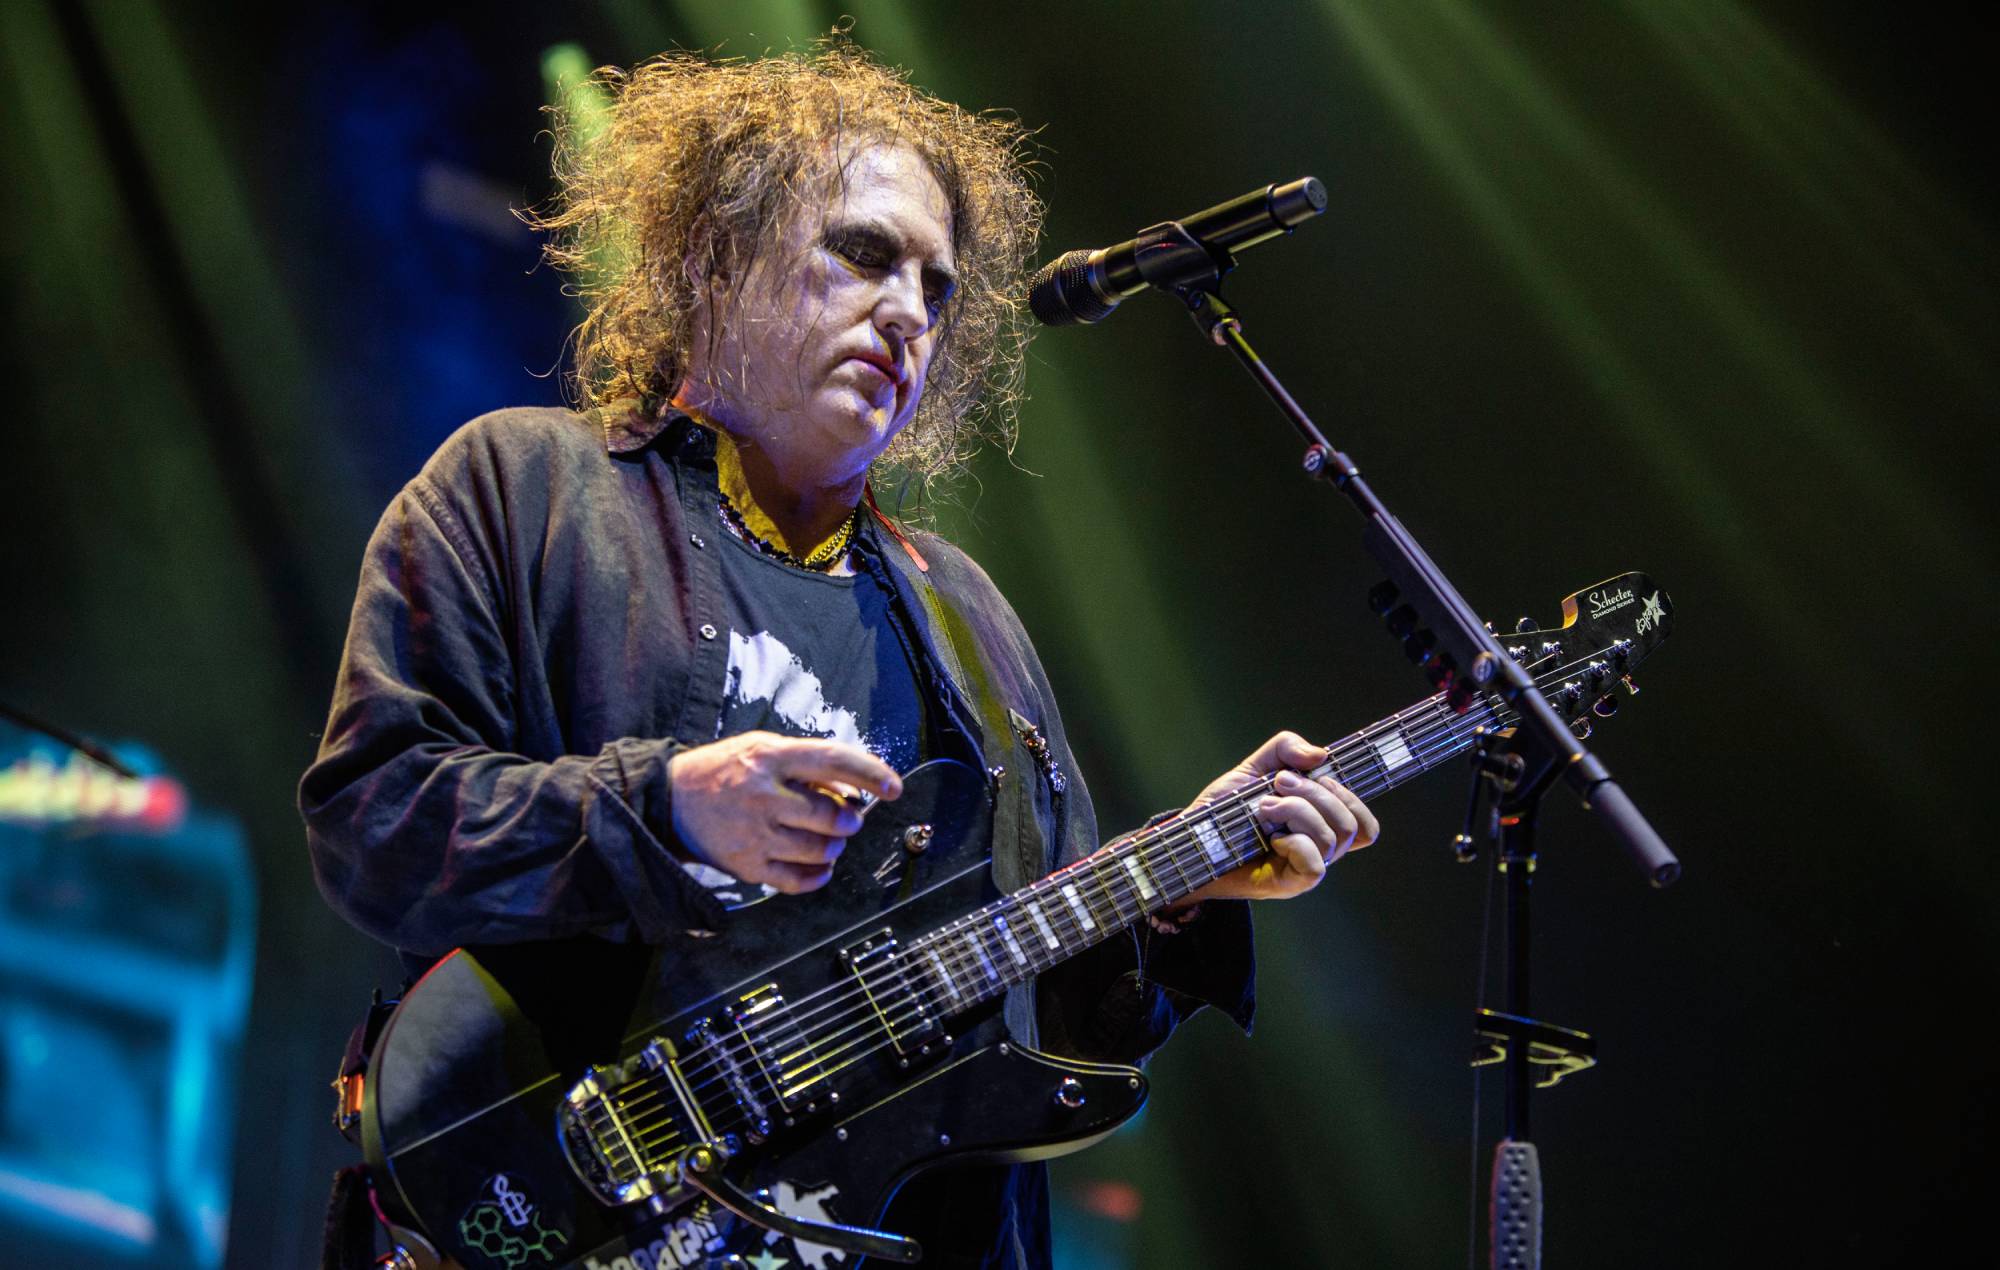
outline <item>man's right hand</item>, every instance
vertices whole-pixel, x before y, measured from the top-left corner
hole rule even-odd
[[[695,856],[745,882],[766,884],[784,893],[803,893],[827,884],[847,838],[862,827],[862,815],[834,795],[865,792],[889,801],[901,795],[901,779],[891,767],[861,747],[830,739],[800,739],[755,730],[678,752],[669,762],[673,827],[682,844]]]

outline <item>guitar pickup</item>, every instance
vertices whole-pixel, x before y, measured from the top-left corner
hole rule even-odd
[[[907,1062],[910,1057],[929,1054],[935,1046],[949,1045],[951,1038],[943,1033],[938,1012],[928,1001],[918,982],[910,974],[906,959],[898,955],[900,946],[891,932],[886,928],[841,951],[839,957],[857,978],[882,1030],[887,1034],[898,1054]]]
[[[790,1125],[793,1113],[818,1111],[822,1103],[837,1103],[839,1094],[831,1088],[831,1075],[775,986],[767,984],[744,995],[730,1012],[730,1018],[757,1071]]]

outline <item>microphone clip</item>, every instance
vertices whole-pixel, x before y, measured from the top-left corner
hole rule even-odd
[[[1222,277],[1236,266],[1236,259],[1227,249],[1203,243],[1177,221],[1167,221],[1142,231],[1134,240],[1133,264],[1137,273],[1149,286],[1177,294],[1187,301],[1190,292],[1219,289]]]
[[[1234,313],[1218,294],[1223,276],[1236,267],[1236,258],[1225,248],[1202,243],[1179,222],[1169,221],[1146,229],[1135,237],[1134,266],[1141,278],[1152,287],[1173,293],[1187,306],[1198,328],[1218,346],[1226,343],[1225,324],[1236,322]]]

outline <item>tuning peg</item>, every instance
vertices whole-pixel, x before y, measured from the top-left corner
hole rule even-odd
[[[1607,693],[1593,704],[1592,712],[1601,718],[1609,718],[1614,716],[1617,712],[1619,705],[1617,698],[1612,693]]]
[[[1570,721],[1569,726],[1573,734],[1580,740],[1589,738],[1593,731],[1593,727],[1589,715],[1580,715]]]
[[[1531,633],[1539,629],[1538,624],[1530,617],[1524,616],[1517,619],[1514,627],[1515,633]]]
[[[1632,676],[1628,674],[1621,677],[1621,681],[1627,690],[1628,694],[1634,696],[1638,695],[1640,690],[1633,681]]]
[[[1407,604],[1398,607],[1389,612],[1385,619],[1389,632],[1396,638],[1404,638],[1417,628],[1417,613],[1413,607]]]
[[[1436,642],[1435,635],[1428,630],[1417,630],[1403,640],[1403,649],[1406,656],[1413,664],[1420,666],[1426,665],[1433,655]]]
[[[1367,602],[1371,611],[1380,614],[1385,614],[1395,604],[1399,594],[1398,588],[1390,581],[1384,580],[1371,587],[1367,594]]]
[[[1447,653],[1434,657],[1425,667],[1425,674],[1435,689],[1444,690],[1452,686],[1456,676],[1456,669],[1452,659]]]

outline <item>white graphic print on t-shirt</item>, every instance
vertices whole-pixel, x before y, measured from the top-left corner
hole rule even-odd
[[[768,701],[775,713],[803,734],[826,737],[865,746],[853,711],[825,701],[822,682],[777,636],[767,631],[746,637],[732,629],[725,689],[728,704],[738,706]]]

